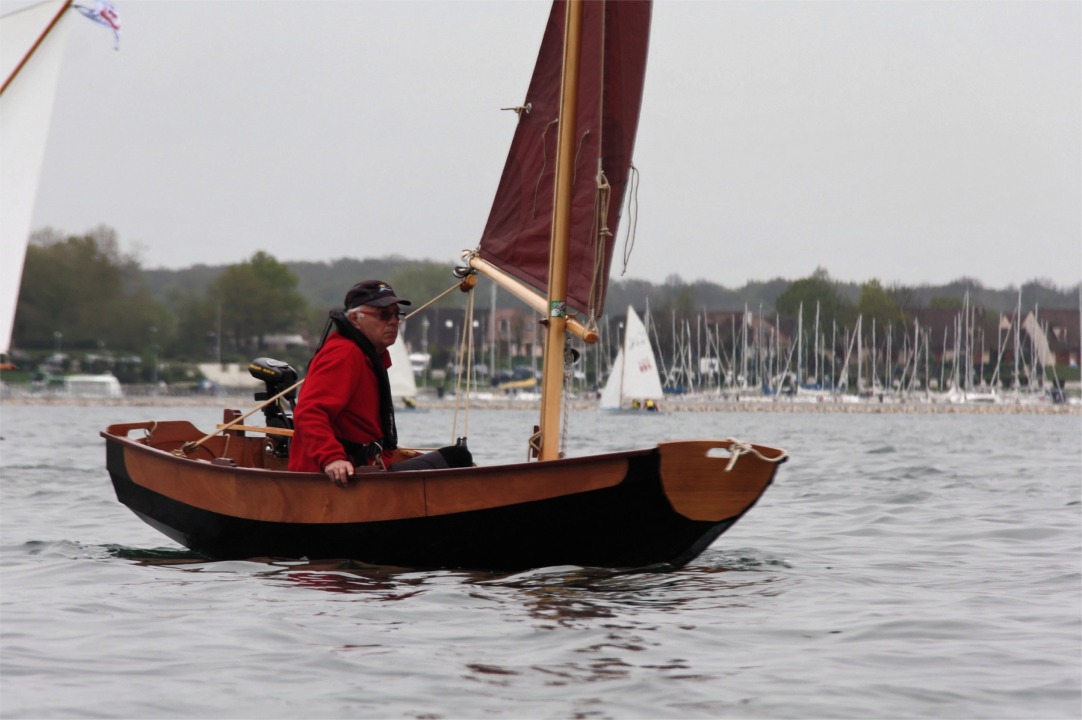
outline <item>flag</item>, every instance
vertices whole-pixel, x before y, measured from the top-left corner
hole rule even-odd
[[[121,25],[119,16],[112,2],[105,0],[96,0],[96,5],[92,8],[76,5],[72,6],[86,17],[113,30],[115,41],[114,49],[119,50],[120,32]]]

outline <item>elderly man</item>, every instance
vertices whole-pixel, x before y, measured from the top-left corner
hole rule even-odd
[[[391,286],[379,280],[367,280],[354,285],[346,295],[343,310],[331,311],[328,329],[310,364],[294,416],[294,433],[290,448],[289,470],[295,471],[323,472],[337,484],[345,487],[356,466],[371,464],[377,456],[388,461],[397,445],[397,434],[387,369],[392,363],[387,349],[397,340],[402,314],[399,307],[411,303],[397,296]]]
[[[356,467],[376,463],[393,471],[424,470],[472,466],[472,456],[463,437],[454,445],[423,454],[417,454],[389,466],[397,457],[397,433],[387,369],[392,363],[387,349],[397,340],[402,314],[398,306],[411,303],[397,296],[389,284],[377,280],[368,280],[354,285],[346,295],[343,310],[331,310],[327,330],[310,364],[293,418],[293,433],[289,454],[289,470],[304,472],[323,472],[337,485],[346,487]]]

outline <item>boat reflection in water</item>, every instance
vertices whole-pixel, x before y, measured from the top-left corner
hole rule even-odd
[[[341,594],[356,594],[372,600],[395,601],[421,597],[430,592],[450,588],[480,600],[489,594],[499,597],[496,602],[511,601],[537,619],[568,625],[578,619],[616,617],[635,609],[674,611],[692,603],[701,610],[705,601],[720,608],[746,605],[749,597],[769,597],[782,593],[786,580],[779,574],[758,572],[765,566],[789,567],[782,561],[711,553],[712,563],[702,563],[673,572],[647,572],[601,568],[551,567],[510,574],[490,571],[462,570],[417,571],[410,568],[372,565],[352,560],[296,561],[262,558],[241,562],[211,562],[189,551],[147,550],[112,548],[113,555],[149,566],[174,568],[181,572],[249,575],[279,586]]]

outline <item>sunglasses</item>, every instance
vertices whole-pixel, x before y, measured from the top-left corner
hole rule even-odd
[[[360,314],[378,318],[382,323],[388,323],[395,319],[400,321],[405,317],[406,313],[400,311],[395,309],[387,308],[374,309],[362,311]]]

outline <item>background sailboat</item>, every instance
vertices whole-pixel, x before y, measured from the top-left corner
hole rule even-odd
[[[389,347],[392,364],[388,372],[392,396],[396,402],[406,401],[406,406],[412,406],[412,402],[416,398],[418,391],[409,351],[404,335],[400,335],[399,340]]]
[[[0,94],[0,227],[0,354],[8,356],[25,256],[64,50],[64,41],[71,25],[70,0],[49,0],[0,16],[0,72],[4,81]]]
[[[10,362],[10,346],[26,251],[65,47],[74,10],[78,10],[95,22],[112,27],[119,41],[119,21],[111,7],[104,3],[94,8],[81,8],[73,4],[73,0],[45,0],[0,16],[0,75],[4,81],[0,89],[0,245],[0,355]],[[108,19],[101,13],[106,7]]]
[[[599,408],[607,410],[618,410],[635,401],[642,403],[648,400],[662,400],[663,393],[656,359],[648,337],[646,328],[633,308],[629,305],[625,325],[623,343],[614,362],[612,370],[601,393]]]

